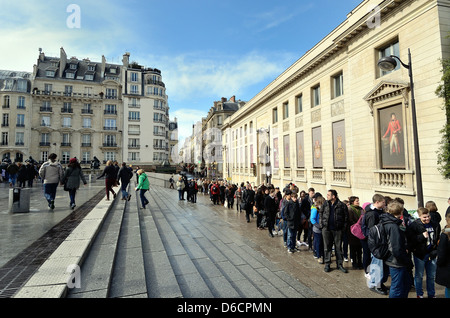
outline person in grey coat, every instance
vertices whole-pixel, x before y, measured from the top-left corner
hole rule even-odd
[[[49,160],[42,165],[39,171],[39,175],[43,181],[44,195],[48,203],[49,208],[53,210],[55,208],[54,203],[56,195],[58,184],[62,181],[63,175],[63,170],[61,164],[56,160],[57,156],[54,152],[48,156]]]
[[[84,185],[88,184],[87,183],[81,167],[77,159],[75,158],[70,158],[68,166],[64,174],[62,183],[64,184],[64,190],[69,191],[70,205],[71,209],[74,209],[76,205],[75,200],[76,192],[80,185],[80,180],[82,180]]]

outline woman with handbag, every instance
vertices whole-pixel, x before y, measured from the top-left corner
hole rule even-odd
[[[352,269],[363,269],[362,258],[362,247],[360,238],[359,238],[352,234],[351,230],[351,226],[359,221],[360,217],[362,213],[362,208],[360,207],[359,198],[355,196],[349,196],[349,211],[348,226],[347,230],[348,240],[350,248],[350,256],[352,263]]]
[[[73,209],[76,207],[75,200],[76,192],[80,185],[80,178],[85,186],[87,183],[81,167],[77,159],[72,157],[69,161],[68,167],[65,171],[63,178],[64,190],[69,192],[70,204],[70,208]]]

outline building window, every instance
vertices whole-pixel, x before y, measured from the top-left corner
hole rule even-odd
[[[127,119],[132,120],[139,121],[140,119],[140,112],[136,111],[129,111],[129,118]]]
[[[391,55],[398,56],[400,55],[399,50],[399,43],[397,39],[396,41],[390,44],[379,49],[378,50],[378,60],[384,57],[391,56]],[[380,70],[379,71],[379,75],[380,77],[385,75],[391,73],[392,71],[384,71],[377,67],[376,69]],[[397,70],[400,68],[400,62],[399,64],[398,62],[396,67],[393,71]]]
[[[116,154],[113,152],[105,152],[105,160],[108,161],[108,160],[115,161]]]
[[[42,151],[41,154],[41,161],[44,162],[48,160],[48,151]]]
[[[66,78],[69,79],[74,79],[75,77],[75,73],[69,72],[66,73]]]
[[[276,108],[274,108],[272,112],[272,115],[273,123],[277,123],[278,121],[278,109]]]
[[[70,157],[70,152],[68,151],[64,151],[62,152],[61,163],[65,164],[69,163]]]
[[[18,80],[18,91],[23,92],[27,92],[27,81],[25,80]]]
[[[51,71],[47,70],[46,73],[46,77],[54,77],[55,75],[55,71]]]
[[[106,98],[109,99],[117,99],[117,89],[107,88],[106,91]]]
[[[81,127],[86,128],[92,128],[91,123],[91,118],[83,118],[83,126]]]
[[[320,105],[321,101],[320,96],[320,85],[318,85],[312,88],[312,107],[314,107]]]
[[[85,74],[85,80],[92,81],[94,79],[94,75],[92,74]]]
[[[65,128],[70,128],[71,126],[71,117],[63,117],[62,127]]]
[[[290,103],[286,102],[284,103],[283,104],[283,119],[287,119],[289,116],[289,104]]]
[[[9,108],[10,106],[10,97],[11,96],[7,95],[5,97],[4,95],[4,100],[3,107],[5,108]]]
[[[107,104],[106,103],[105,108],[104,114],[113,114],[113,115],[117,114],[117,112],[116,105],[114,104]]]
[[[4,113],[2,117],[2,122],[1,126],[4,127],[8,127],[9,125],[9,115],[10,114]]]
[[[85,147],[89,147],[91,144],[91,135],[89,134],[83,134],[82,137],[82,148],[83,146]]]
[[[52,92],[52,84],[44,84],[44,91],[46,94],[50,94],[48,93]]]
[[[138,85],[131,85],[131,92],[129,93],[134,94],[138,94]]]
[[[131,75],[131,82],[138,82],[138,73],[132,72]]]
[[[8,145],[8,132],[2,132],[2,141],[1,145],[5,146]]]
[[[114,119],[105,119],[105,130],[113,130],[117,129],[116,122],[116,120]]]
[[[95,71],[96,64],[95,66],[95,64],[93,65],[88,65],[88,71]]]
[[[90,153],[89,151],[85,151],[83,152],[82,153],[82,162],[85,163],[90,163],[91,159],[90,161]]]
[[[332,86],[333,90],[332,95],[334,98],[338,97],[344,94],[343,85],[343,74],[342,72],[332,77]]]
[[[302,113],[303,111],[303,104],[302,97],[303,97],[301,93],[300,95],[296,96],[296,109],[295,107],[296,111],[296,114]]]
[[[23,114],[17,114],[17,118],[16,127],[25,127],[25,115]]]
[[[76,70],[77,69],[77,65],[75,64],[70,64],[70,69],[72,70]]]
[[[223,123],[222,118],[224,118],[220,115],[218,115],[217,118],[217,123],[218,125],[222,125]]]

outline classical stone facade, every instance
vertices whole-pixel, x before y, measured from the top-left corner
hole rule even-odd
[[[401,196],[410,209],[417,207],[416,196],[417,192],[410,88],[408,70],[400,65],[391,72],[381,71],[377,63],[382,56],[396,55],[407,65],[409,49],[412,57],[418,125],[424,201],[434,200],[441,212],[445,211],[450,193],[450,183],[442,178],[437,169],[436,156],[440,139],[439,131],[444,125],[446,119],[442,100],[434,94],[441,77],[440,59],[450,57],[450,40],[447,36],[450,29],[450,1],[366,0],[348,14],[346,20],[342,23],[239,110],[224,122],[222,129],[224,143],[231,151],[224,159],[231,167],[233,182],[249,181],[257,185],[268,181],[281,188],[293,181],[301,190],[313,187],[324,195],[330,187],[336,189],[342,200],[353,194],[359,196],[362,202],[370,201],[375,192],[394,197]]]

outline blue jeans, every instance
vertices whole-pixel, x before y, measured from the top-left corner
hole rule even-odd
[[[122,198],[125,198],[125,200],[128,196],[128,192],[126,190],[128,186],[128,183],[125,184],[122,180],[121,186],[122,196]]]
[[[183,198],[183,190],[178,190],[179,196],[179,200],[182,200]]]
[[[319,258],[324,257],[324,248],[322,234],[323,233],[319,233],[313,232],[314,238],[313,242],[314,246],[314,250],[316,254],[316,257]]]
[[[388,278],[389,274],[389,267],[385,264],[383,260],[377,258],[372,255],[372,259],[371,263],[369,267],[370,281],[368,282],[369,288],[378,287],[378,289],[381,285],[381,284],[386,282]]]
[[[9,181],[12,185],[14,187],[16,183],[17,179],[17,174],[10,174],[9,177]]]
[[[75,198],[77,189],[72,189],[67,192],[69,192],[70,204],[71,206],[72,204],[75,205]]]
[[[149,190],[144,189],[140,189],[140,196],[142,207],[145,208],[145,207],[149,202],[145,196],[145,192]]]
[[[287,225],[286,224],[287,230],[287,243],[288,249],[293,250],[295,249],[296,243],[296,235],[297,231],[295,229],[291,229],[287,227]]]
[[[429,258],[429,254],[426,254],[423,260],[418,258],[414,256],[415,273],[414,278],[415,287],[417,296],[423,296],[423,292],[422,285],[424,271],[426,271],[426,282],[427,294],[429,298],[435,296],[435,285],[436,263],[436,258],[432,260]]]
[[[45,183],[43,184],[44,192],[44,196],[48,202],[49,203],[55,200],[56,192],[58,184],[59,183]]]
[[[288,244],[288,232],[287,221],[285,220],[283,220],[282,225],[283,237],[284,245],[287,246]]]
[[[391,276],[391,284],[389,294],[389,298],[407,298],[410,287],[409,275],[406,267],[394,268],[396,267],[389,267],[389,271]]]

